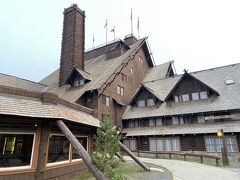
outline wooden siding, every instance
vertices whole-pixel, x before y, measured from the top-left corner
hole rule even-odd
[[[205,151],[205,144],[203,135],[184,135],[186,136],[182,136],[180,137],[181,145],[181,150],[184,151]]]
[[[122,107],[122,112],[118,111],[118,115],[116,115],[116,112],[114,103],[112,98],[113,98],[126,105],[128,105],[130,101],[136,92],[139,87],[149,68],[144,52],[141,48],[138,53],[137,52],[133,59],[129,61],[127,65],[123,67],[121,71],[106,88],[103,93],[106,96],[110,97],[110,104],[111,105],[107,106],[101,103],[101,99],[98,100],[98,118],[101,119],[102,113],[107,112],[109,115],[111,120],[117,124],[118,126],[122,127],[122,118],[121,120],[122,115],[126,108],[126,106]],[[117,93],[117,86],[120,86],[124,88],[124,92],[123,96],[118,94]],[[127,82],[122,80],[122,76],[121,72],[127,76]],[[139,56],[143,57],[143,61],[139,63]],[[131,68],[133,68],[133,74],[131,74]],[[101,96],[98,97],[101,98]]]
[[[149,145],[149,141],[148,137],[138,137],[137,140],[137,146],[138,150],[143,151],[149,151],[150,149]]]

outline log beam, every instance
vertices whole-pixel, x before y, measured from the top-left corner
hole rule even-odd
[[[77,151],[78,153],[82,158],[84,162],[89,169],[93,174],[97,180],[107,180],[107,179],[103,174],[102,172],[98,170],[96,166],[91,163],[91,158],[87,151],[84,148],[81,144],[72,133],[65,124],[62,120],[57,120],[57,124],[58,126],[61,131],[73,146]]]

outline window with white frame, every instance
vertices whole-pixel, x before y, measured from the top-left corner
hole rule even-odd
[[[63,163],[70,162],[73,160],[81,159],[82,158],[78,155],[77,151],[69,142],[65,137],[64,135],[58,134],[50,134],[49,140],[48,157],[47,161],[48,165],[53,165],[57,163]],[[86,150],[88,150],[88,140],[87,136],[83,137],[84,136],[76,136],[76,137]]]
[[[35,133],[31,133],[11,132],[0,132],[0,170],[4,170],[8,168],[14,167],[31,167],[32,162],[34,145],[35,137]]]
[[[189,94],[183,94],[182,97],[183,102],[189,101]]]
[[[179,138],[149,138],[149,143],[150,151],[180,151],[180,145]]]
[[[124,145],[129,149],[132,151],[136,151],[137,149],[136,143],[136,139],[126,139],[124,140],[123,141]]]
[[[145,107],[145,100],[138,100],[137,102],[137,106],[140,107]]]
[[[139,62],[142,63],[143,63],[143,59],[142,56],[139,55]]]
[[[195,100],[199,100],[199,92],[195,92],[191,94],[193,102]]]
[[[147,106],[154,106],[156,101],[155,99],[147,99]]]
[[[203,91],[201,92],[200,93],[200,99],[207,99],[208,98],[208,94],[207,91]]]
[[[124,94],[124,88],[120,86],[117,86],[117,94],[118,94],[123,96]]]
[[[132,76],[133,72],[133,67],[131,67],[130,69],[130,73]]]
[[[206,151],[209,152],[221,152],[221,148],[223,147],[223,143],[221,138],[215,137],[205,137],[205,141]],[[236,137],[232,136],[233,137],[228,137],[229,136],[225,137],[225,139],[228,153],[229,152],[238,152],[237,141],[236,142]]]

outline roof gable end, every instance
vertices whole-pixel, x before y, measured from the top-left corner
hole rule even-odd
[[[187,72],[186,70],[185,72],[177,82],[168,94],[164,100],[164,101],[168,101],[170,98],[170,97],[172,94],[177,88],[186,77],[188,77],[196,81],[200,84],[204,86],[215,94],[219,96],[220,94],[215,90],[211,87],[205,83],[201,81]]]

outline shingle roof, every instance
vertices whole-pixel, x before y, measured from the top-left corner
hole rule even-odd
[[[47,87],[46,85],[27,80],[13,76],[0,73],[0,85],[16,88],[20,88],[22,89],[29,90],[33,91],[42,92],[46,91]]]
[[[168,135],[187,134],[193,134],[210,133],[217,132],[219,128],[220,129],[224,129],[224,132],[240,132],[240,123],[238,122],[229,122],[225,124],[223,123],[216,123],[194,124],[189,124],[179,125],[165,126],[147,127],[143,127],[127,128],[123,129],[123,133],[127,133],[126,136],[145,136],[164,135]]]
[[[172,63],[173,62],[167,62],[162,64],[161,64],[154,67],[150,69],[149,70],[145,77],[143,81],[144,82],[156,80],[166,78],[168,71]]]
[[[26,97],[6,94],[0,93],[0,114],[7,115],[12,115],[28,117],[44,118],[61,119],[62,119],[75,122],[92,126],[100,126],[100,123],[98,119],[86,113],[66,106],[59,104],[53,104],[41,101],[39,98]]]
[[[59,70],[57,70],[39,82],[48,86],[49,87],[49,91],[58,94],[60,97],[65,99],[71,102],[74,102],[82,95],[87,91],[89,91],[101,88],[107,81],[124,63],[126,61],[139,49],[145,40],[146,39],[142,39],[140,40],[139,40],[131,46],[129,50],[127,51],[122,55],[116,58],[109,60],[106,59],[106,54],[101,55],[97,57],[87,60],[85,60],[85,70],[91,74],[92,76],[92,81],[79,88],[75,88],[66,90],[67,89],[66,85],[61,87],[58,86],[59,72]]]
[[[205,100],[193,101],[178,103],[169,103],[163,102],[160,106],[156,107],[143,107],[145,108],[128,107],[123,116],[123,119],[129,119],[143,117],[163,116],[193,113],[205,112],[214,111],[218,111],[230,109],[240,109],[240,63],[238,64],[230,65],[211,69],[189,73],[194,77],[198,79],[210,87],[217,91],[221,95],[214,97]],[[155,92],[163,101],[168,94],[175,85],[178,82],[182,75],[171,77],[154,81],[147,81],[143,82],[143,85],[148,88]],[[225,81],[230,79],[234,80],[234,84],[226,85]]]

